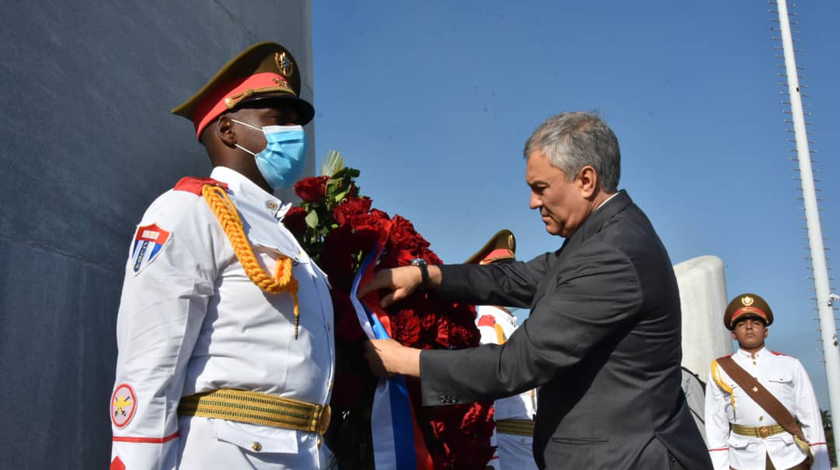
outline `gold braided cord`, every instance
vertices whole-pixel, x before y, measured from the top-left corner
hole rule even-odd
[[[711,367],[712,377],[714,381],[719,387],[719,388],[730,396],[730,402],[733,407],[735,406],[735,397],[733,392],[733,388],[727,384],[721,379],[720,374],[719,366],[717,360],[712,360]]]
[[[501,345],[505,343],[506,341],[506,336],[501,326],[497,322],[494,326],[497,338],[497,344]]]
[[[292,274],[293,263],[289,257],[282,256],[277,260],[275,276],[271,276],[260,264],[244,231],[243,225],[235,206],[224,188],[208,184],[202,187],[202,195],[221,226],[232,246],[236,256],[251,281],[266,293],[275,294],[286,292],[293,297],[293,312],[295,320],[295,335],[297,339],[299,326],[299,312],[298,283]]]

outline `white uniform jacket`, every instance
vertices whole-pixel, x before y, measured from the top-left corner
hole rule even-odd
[[[533,437],[500,433],[494,430],[493,438],[497,447],[496,451],[489,465],[498,470],[536,470],[537,468],[533,455],[532,445]],[[480,344],[504,344],[517,327],[516,319],[512,314],[500,307],[492,306],[477,306],[476,324],[481,335]],[[506,419],[533,420],[536,413],[536,390],[530,390],[517,395],[495,400],[494,405],[494,419],[497,421]]]
[[[734,382],[717,364],[713,362],[706,390],[705,421],[707,442],[715,470],[727,470],[731,467],[740,470],[764,469],[767,454],[776,469],[788,469],[802,462],[806,457],[797,447],[791,434],[784,432],[764,438],[740,435],[730,431],[730,423],[752,427],[770,426],[778,424]],[[813,470],[827,470],[829,466],[826,442],[819,409],[811,383],[805,369],[797,359],[764,348],[754,354],[739,349],[732,357],[736,363],[753,376],[790,411],[799,422],[814,455]]]
[[[228,185],[228,193],[238,209],[247,237],[264,269],[273,274],[276,260],[281,254],[294,260],[293,274],[299,285],[300,330],[296,339],[291,294],[266,294],[247,277],[228,239],[202,196],[186,190],[169,190],[152,203],[141,220],[130,248],[117,324],[118,360],[110,410],[113,430],[112,467],[139,470],[180,468],[182,458],[214,452],[215,440],[229,446],[238,458],[260,451],[258,462],[271,460],[270,455],[312,452],[298,447],[318,440],[309,433],[205,418],[184,418],[179,429],[178,404],[182,396],[226,388],[242,389],[322,404],[329,403],[334,364],[333,313],[327,279],[280,221],[288,207],[237,172],[224,167],[216,167],[210,177]],[[181,468],[245,468],[237,464],[221,461],[214,465],[184,464]],[[214,443],[200,442],[201,434],[212,436]],[[251,464],[256,468],[286,468],[282,466]],[[184,437],[193,420],[190,439]]]

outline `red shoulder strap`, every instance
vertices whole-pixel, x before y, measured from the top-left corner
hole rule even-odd
[[[226,189],[228,188],[227,184],[211,178],[182,177],[176,184],[173,189],[177,191],[184,191],[193,193],[200,196],[202,193],[203,186],[210,185],[218,186]]]

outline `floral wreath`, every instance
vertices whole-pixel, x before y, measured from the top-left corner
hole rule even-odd
[[[329,276],[335,317],[336,372],[331,402],[333,418],[326,439],[340,468],[364,469],[373,467],[370,415],[371,402],[377,379],[371,373],[363,355],[366,338],[349,298],[352,281],[365,253],[384,240],[385,247],[376,269],[409,265],[417,257],[431,264],[443,264],[442,260],[429,248],[430,243],[418,233],[410,221],[398,215],[393,216],[372,207],[372,199],[359,195],[359,188],[355,181],[361,172],[345,166],[341,155],[334,151],[329,154],[320,176],[301,179],[293,188],[302,201],[285,215],[283,223],[296,237],[309,254]],[[483,469],[494,453],[489,439],[494,427],[492,402],[430,407],[421,406],[419,380],[408,378],[407,383],[414,413],[435,469]],[[422,349],[457,349],[478,346],[480,335],[474,323],[475,309],[470,305],[444,301],[429,293],[419,293],[385,311],[386,316],[380,319],[392,338],[404,345]]]

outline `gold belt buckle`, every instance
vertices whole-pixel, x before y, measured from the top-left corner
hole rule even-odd
[[[757,434],[762,438],[767,438],[771,434],[770,430],[771,431],[769,426],[762,426],[757,428]]]
[[[318,418],[317,430],[318,434],[323,435],[325,434],[329,426],[331,419],[331,409],[329,404],[324,404],[320,411],[320,414]]]

